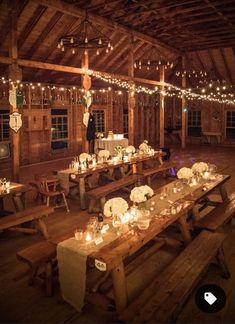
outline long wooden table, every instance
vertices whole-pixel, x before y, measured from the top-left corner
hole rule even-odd
[[[25,193],[29,190],[28,187],[22,184],[18,183],[11,182],[10,185],[10,187],[4,190],[0,190],[0,209],[3,213],[4,215],[4,198],[7,196],[11,196],[13,201],[13,203],[17,212],[21,211],[25,209]],[[7,211],[6,214],[8,213]]]
[[[190,242],[191,236],[189,229],[189,225],[186,220],[189,211],[193,210],[195,205],[202,199],[206,197],[214,191],[218,189],[221,195],[222,201],[224,201],[228,198],[225,187],[225,183],[231,178],[227,175],[222,175],[213,181],[206,180],[194,187],[189,187],[184,190],[179,195],[173,196],[172,189],[178,180],[176,180],[167,185],[160,188],[148,202],[152,206],[152,202],[155,200],[154,209],[151,213],[153,217],[149,228],[143,231],[137,230],[130,230],[116,239],[112,242],[104,246],[97,251],[90,254],[89,259],[94,261],[96,260],[105,265],[106,271],[111,271],[115,302],[118,313],[127,307],[128,302],[128,298],[125,274],[124,265],[124,259],[127,257],[132,255],[151,240],[161,233],[165,229],[170,225],[175,222],[178,224],[183,239],[186,244]],[[159,208],[160,203],[167,206],[178,202],[186,203],[183,209],[173,214],[161,215]],[[52,240],[52,242],[56,244],[72,236],[71,233]],[[165,191],[166,193],[166,187],[168,191],[167,197],[163,199],[160,198]]]
[[[121,173],[122,177],[125,176],[125,169],[124,171],[125,166],[131,166],[131,171],[130,173],[134,174],[138,171],[138,166],[144,162],[150,161],[150,160],[154,159],[162,165],[162,158],[165,154],[159,151],[153,155],[140,154],[131,158],[127,161],[122,161],[114,162],[111,160],[106,163],[97,163],[96,167],[91,167],[88,169],[80,171],[73,169],[68,169],[56,171],[61,173],[68,174],[71,181],[73,182],[77,182],[79,186],[80,201],[80,205],[81,209],[86,209],[85,194],[86,189],[85,188],[85,179],[89,176],[96,173],[101,173],[107,171],[112,174],[114,169],[119,169]]]

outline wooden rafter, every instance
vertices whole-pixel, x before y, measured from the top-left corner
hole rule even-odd
[[[90,13],[88,13],[88,17],[92,20],[93,23],[97,23],[106,26],[111,29],[115,29],[122,33],[126,34],[129,36],[134,36],[134,37],[150,43],[157,46],[162,47],[162,50],[166,50],[164,51],[169,54],[170,53],[179,54],[179,51],[171,47],[164,44],[164,43],[160,42],[153,38],[131,29],[126,27],[119,24],[113,24],[113,22],[100,16]],[[31,0],[33,1],[48,7],[50,7],[69,15],[77,17],[85,17],[86,13],[85,9],[78,8],[72,5],[67,4],[60,0],[55,1],[49,0]]]
[[[56,25],[57,23],[63,15],[63,13],[59,12],[55,12],[53,16],[50,20],[45,27],[42,32],[32,46],[27,52],[25,56],[31,58],[40,46],[44,40],[48,37],[48,35],[53,29]]]
[[[224,51],[224,49],[220,49],[220,53],[222,57],[223,62],[226,72],[227,75],[229,80],[230,84],[233,84],[233,81],[231,73],[227,63],[226,57]]]

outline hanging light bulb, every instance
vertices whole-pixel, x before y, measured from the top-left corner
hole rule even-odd
[[[85,37],[85,43],[88,43],[88,39],[89,38]]]
[[[85,49],[84,54],[87,55],[88,53],[87,49]]]
[[[167,63],[167,66],[171,65],[170,64],[169,60]]]
[[[148,65],[147,68],[148,71],[150,69]]]
[[[138,67],[137,66],[136,61],[134,64],[134,68]]]
[[[109,49],[107,47],[106,49],[106,53],[109,53]]]
[[[75,49],[73,48],[72,50],[72,54],[75,54]]]
[[[58,42],[57,48],[60,49],[61,48],[61,44],[59,43]]]
[[[111,47],[111,43],[109,41],[108,43],[108,48],[110,48]]]
[[[98,48],[96,51],[96,55],[99,55],[100,53]]]
[[[99,45],[103,44],[102,43],[102,39],[100,38],[98,42]]]
[[[61,51],[64,52],[65,50],[64,46],[62,46]]]
[[[159,70],[159,68],[160,67],[156,66],[156,70]]]
[[[159,60],[158,64],[161,65],[161,61]]]
[[[71,37],[70,42],[72,45],[74,43],[74,39],[75,38]]]
[[[63,46],[63,40],[61,38],[60,45]]]
[[[113,50],[115,48],[111,45],[110,49]]]
[[[150,60],[148,60],[148,65],[150,65]]]

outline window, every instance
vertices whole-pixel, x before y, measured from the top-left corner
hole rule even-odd
[[[9,141],[10,139],[9,122],[9,110],[0,110],[0,141]]]
[[[51,125],[51,148],[54,149],[58,149],[67,148],[68,146],[68,113],[67,109],[52,109],[51,112],[51,116],[52,120]]]
[[[125,137],[128,138],[128,110],[129,109],[125,108],[123,110],[123,132]]]
[[[201,111],[199,110],[188,111],[188,135],[191,136],[200,137],[201,135]]]
[[[96,128],[96,132],[105,132],[105,114],[104,110],[93,110],[92,113],[94,117],[95,121]]]
[[[226,128],[226,137],[228,138],[235,139],[235,111],[227,111]]]

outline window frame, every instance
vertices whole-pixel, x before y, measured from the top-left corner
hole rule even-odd
[[[69,112],[68,108],[52,108],[51,111],[51,148],[54,152],[60,149],[68,149],[69,145],[69,131],[70,127],[69,126]],[[60,143],[59,142],[63,143],[62,142],[66,143],[64,147],[53,147],[53,143]],[[57,137],[53,138],[53,128],[57,129],[56,136]],[[67,136],[63,136],[61,135],[67,132]],[[58,130],[59,126],[61,126],[62,130]],[[67,129],[64,129],[64,125],[65,127],[67,124]],[[66,122],[64,122],[64,118],[66,118]],[[57,120],[55,121],[57,122],[53,122],[53,119]],[[57,111],[57,113],[52,114],[54,113],[53,112]],[[59,113],[60,110],[61,113]],[[58,120],[62,119],[61,120],[61,121]]]
[[[10,141],[10,128],[9,124],[10,114],[10,110],[8,109],[0,109],[0,142],[4,142],[9,143]],[[6,132],[4,129],[4,125],[7,125],[8,130]],[[7,133],[8,135],[8,137],[4,137],[4,133]],[[6,118],[2,116],[7,116],[7,118]]]
[[[95,120],[95,123],[96,133],[105,133],[106,131],[106,114],[105,109],[93,109],[92,112],[93,116]],[[103,116],[103,121],[100,123],[98,119],[97,115],[99,115],[99,114]],[[98,125],[102,124],[101,125],[101,126]]]

